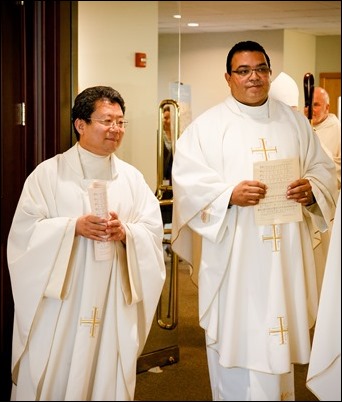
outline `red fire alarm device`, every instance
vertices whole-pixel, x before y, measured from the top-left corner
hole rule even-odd
[[[146,67],[146,54],[144,53],[135,53],[135,66],[138,67]]]

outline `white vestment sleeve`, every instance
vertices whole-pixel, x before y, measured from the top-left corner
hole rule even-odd
[[[67,294],[68,289],[66,281],[67,277],[67,270],[68,266],[73,243],[74,243],[75,233],[75,221],[73,218],[65,228],[65,235],[62,240],[58,254],[49,281],[43,296],[47,297],[59,299],[63,299]]]
[[[13,342],[12,365],[15,366],[25,348],[38,307],[44,295],[50,279],[50,293],[60,298],[64,284],[64,278],[67,273],[68,264],[74,240],[75,220],[68,217],[53,217],[54,211],[54,193],[55,175],[50,175],[51,171],[40,166],[27,178],[19,201],[8,238],[7,254],[10,271],[15,310],[15,314],[13,334]],[[50,276],[53,271],[53,278]]]

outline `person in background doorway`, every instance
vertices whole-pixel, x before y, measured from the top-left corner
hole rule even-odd
[[[163,227],[159,203],[139,170],[115,156],[125,134],[125,103],[119,92],[108,86],[96,86],[84,90],[76,97],[72,112],[72,119],[77,143],[64,153],[42,162],[27,178],[14,216],[8,239],[7,254],[15,308],[12,365],[12,400],[24,401],[132,401],[134,397],[137,358],[142,351],[149,332],[165,279],[165,268],[162,243]],[[89,193],[93,188],[98,189],[102,187],[104,192],[95,196],[93,206]]]
[[[334,113],[330,113],[330,102],[329,95],[325,89],[321,87],[315,87],[313,96],[312,119],[312,125],[324,149],[332,159],[334,161],[336,169],[338,182],[338,187],[340,190],[341,184],[341,125],[340,121]],[[307,117],[308,112],[308,108],[304,108],[304,113]]]
[[[166,105],[163,109],[163,137],[164,145],[163,150],[164,154],[164,176],[165,184],[172,185],[172,179],[171,175],[173,156],[172,138],[171,133],[171,113],[170,106]]]
[[[271,70],[270,58],[263,47],[255,41],[243,41],[234,45],[227,55],[225,79],[231,90],[231,96],[221,103],[211,108],[195,119],[185,130],[177,142],[174,156],[172,176],[174,199],[172,238],[172,250],[192,265],[193,258],[193,234],[200,236],[201,243],[198,285],[200,326],[205,329],[208,363],[213,400],[260,401],[295,400],[293,363],[308,364],[310,355],[310,329],[316,318],[318,300],[314,259],[307,220],[311,215],[322,232],[327,229],[337,198],[336,174],[333,163],[320,146],[318,138],[312,135],[312,128],[304,115],[285,104],[269,97]],[[276,184],[287,176],[286,167],[289,161],[298,166],[298,173],[285,182],[279,201],[273,199],[269,187],[274,172]],[[273,169],[266,183],[255,178],[253,171],[258,165],[268,166],[282,166],[282,174]],[[297,208],[302,217],[285,220],[279,220],[279,213],[269,222],[269,215],[275,207],[279,212],[284,208]],[[265,208],[264,220],[256,223],[256,212]]]
[[[170,244],[172,221],[172,206],[173,192],[171,187],[172,185],[172,174],[171,176],[173,159],[173,147],[172,140],[173,142],[171,119],[171,110],[170,105],[166,104],[163,108],[162,115],[162,130],[163,152],[163,184],[171,188],[163,190],[162,195],[161,211],[164,225],[165,232],[164,239],[166,240],[166,244],[164,244],[165,258],[166,261],[170,259],[172,252]],[[171,199],[170,203],[167,202]]]

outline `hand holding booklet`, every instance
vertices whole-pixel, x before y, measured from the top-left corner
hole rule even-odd
[[[105,181],[93,181],[88,188],[88,192],[89,196],[92,213],[97,216],[104,218],[108,218],[108,211],[107,190]],[[112,252],[113,246],[112,242],[94,241],[94,245],[95,259],[99,261],[104,260],[109,260],[112,256]]]
[[[281,224],[285,223],[302,221],[303,219],[301,204],[286,198],[287,188],[289,184],[299,178],[299,163],[297,159],[283,159],[270,161],[254,162],[254,180],[258,180],[267,185],[267,190],[265,198],[260,200],[258,205],[254,206],[255,214],[255,220],[257,225]]]

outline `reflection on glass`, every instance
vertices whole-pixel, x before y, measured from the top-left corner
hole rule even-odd
[[[172,212],[173,197],[172,186],[172,169],[173,155],[179,130],[179,108],[177,102],[171,99],[167,99],[161,102],[159,109],[158,149],[158,185],[156,195],[159,200],[164,226],[164,236],[163,240],[166,271],[166,279],[158,307],[157,312],[157,320],[160,327],[167,329],[173,329],[177,324],[178,319],[177,304],[177,286],[178,256],[174,254],[171,248]]]
[[[163,170],[163,183],[166,185],[172,185],[171,174],[173,155],[172,139],[171,130],[171,111],[169,105],[165,105],[163,109],[163,122],[162,126],[163,132],[163,163],[164,161]],[[171,197],[172,199],[172,194]]]

